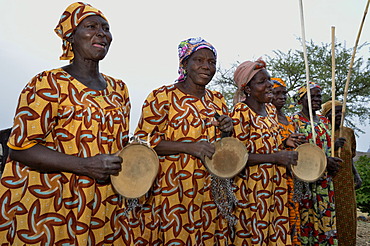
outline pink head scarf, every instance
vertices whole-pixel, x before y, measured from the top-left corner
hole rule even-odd
[[[266,64],[260,57],[258,60],[254,62],[250,61],[246,61],[240,64],[236,69],[234,73],[234,80],[238,88],[234,95],[234,104],[243,100],[244,95],[243,92],[244,88],[251,80],[255,74],[264,69],[266,69]]]

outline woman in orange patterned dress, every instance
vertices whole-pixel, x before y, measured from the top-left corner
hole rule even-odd
[[[239,65],[234,74],[234,79],[238,87],[235,99],[236,104],[231,114],[234,126],[234,136],[243,142],[250,153],[248,158],[247,167],[236,178],[236,194],[238,201],[235,212],[238,222],[235,228],[235,234],[230,235],[234,245],[292,245],[289,222],[288,199],[287,168],[291,165],[295,165],[298,158],[297,152],[284,150],[281,138],[276,109],[270,102],[273,98],[272,87],[269,74],[266,69],[266,65],[261,59],[255,62],[247,61]],[[289,138],[285,141],[285,145],[294,146],[293,139]],[[239,97],[245,97],[241,102]]]
[[[151,146],[156,150],[160,159],[160,169],[151,196],[137,215],[138,222],[132,219],[131,224],[140,224],[139,239],[153,245],[226,245],[228,229],[227,221],[223,218],[211,196],[212,177],[203,164],[206,156],[211,158],[215,150],[212,143],[219,139],[222,132],[230,133],[233,126],[222,94],[205,88],[212,78],[216,70],[216,51],[212,45],[200,38],[190,38],[181,42],[178,49],[180,60],[179,77],[177,83],[163,86],[155,90],[148,96],[143,105],[141,118],[135,134],[144,140],[149,138]],[[221,115],[218,119],[217,114]]]
[[[278,117],[278,121],[280,128],[280,134],[283,141],[288,138],[291,134],[295,132],[295,125],[290,117],[286,116],[283,110],[283,108],[285,105],[287,97],[287,90],[285,82],[279,78],[271,78],[273,85],[273,91],[274,97],[272,103],[276,108]],[[289,221],[291,229],[292,241],[292,245],[301,245],[299,239],[300,225],[300,221],[299,204],[294,198],[294,183],[293,178],[291,172],[287,172],[288,195],[289,217]],[[305,136],[297,136],[303,144],[305,141]]]
[[[0,186],[0,241],[5,245],[127,245],[125,230],[118,221],[122,210],[122,202],[113,190],[109,177],[120,172],[122,159],[114,154],[125,146],[128,140],[130,104],[127,87],[121,80],[115,79],[99,72],[99,63],[107,54],[112,38],[106,17],[98,10],[87,4],[79,3],[72,3],[64,12],[55,30],[57,34],[63,41],[63,54],[60,59],[71,61],[69,65],[39,73],[27,84],[21,93],[9,142],[11,161],[6,164]]]

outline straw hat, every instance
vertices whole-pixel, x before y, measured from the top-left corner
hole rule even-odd
[[[310,143],[306,143],[297,147],[296,150],[298,153],[298,159],[296,167],[293,165],[291,166],[293,174],[299,179],[303,181],[309,182],[313,182],[317,180],[321,177],[325,170],[327,165],[327,159],[325,154],[323,150],[319,147]]]
[[[215,152],[210,160],[207,156],[205,159],[205,165],[209,172],[218,177],[223,178],[231,178],[237,175],[245,166],[247,162],[248,158],[248,154],[246,148],[241,141],[235,138],[229,137],[225,137],[215,143]]]
[[[159,167],[159,160],[157,155],[155,151],[151,148],[146,145],[137,142],[133,142],[125,147],[119,154],[123,160],[122,165],[122,169],[118,175],[111,175],[111,181],[114,188],[118,193],[127,198],[138,198],[147,193],[151,187],[157,175]]]

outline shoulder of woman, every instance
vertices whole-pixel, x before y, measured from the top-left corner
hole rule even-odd
[[[120,79],[115,78],[108,75],[102,73],[103,76],[107,82],[108,83],[110,83],[113,88],[116,88],[117,85],[122,91],[124,90],[128,90],[128,88],[125,82]]]
[[[328,118],[322,115],[319,114],[317,115],[323,123],[328,124],[330,123]]]
[[[212,90],[206,89],[207,93],[211,94],[218,98],[223,98],[224,97],[222,93],[221,92]]]
[[[46,87],[56,87],[59,75],[58,73],[62,71],[59,69],[50,69],[52,70],[47,70],[40,72],[33,77],[27,84],[25,88],[26,89],[29,87],[35,87],[39,88]]]
[[[247,104],[243,103],[244,102],[240,102],[236,104],[235,104],[232,109],[232,113],[233,112],[248,111],[246,110],[250,109]]]

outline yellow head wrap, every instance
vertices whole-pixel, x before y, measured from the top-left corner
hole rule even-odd
[[[106,20],[107,20],[101,11],[95,8],[88,4],[81,2],[77,2],[68,6],[62,15],[60,19],[58,24],[54,30],[58,36],[62,39],[63,44],[62,45],[63,54],[60,56],[60,60],[72,60],[74,56],[72,49],[72,46],[68,39],[79,24],[82,20],[89,16],[96,15],[100,16]]]
[[[322,103],[321,114],[324,116],[326,116],[331,109],[332,111],[332,100],[330,100],[328,101],[323,104]],[[342,102],[335,100],[334,102],[335,106],[342,106],[343,104]]]
[[[271,78],[271,82],[273,83],[273,88],[282,87],[286,87],[286,84],[282,79],[278,78]]]
[[[307,85],[303,85],[298,91],[298,94],[296,96],[297,100],[299,100],[305,96],[307,92]],[[309,86],[310,90],[314,88],[318,88],[321,89],[321,87],[317,84],[313,82],[309,82]]]

